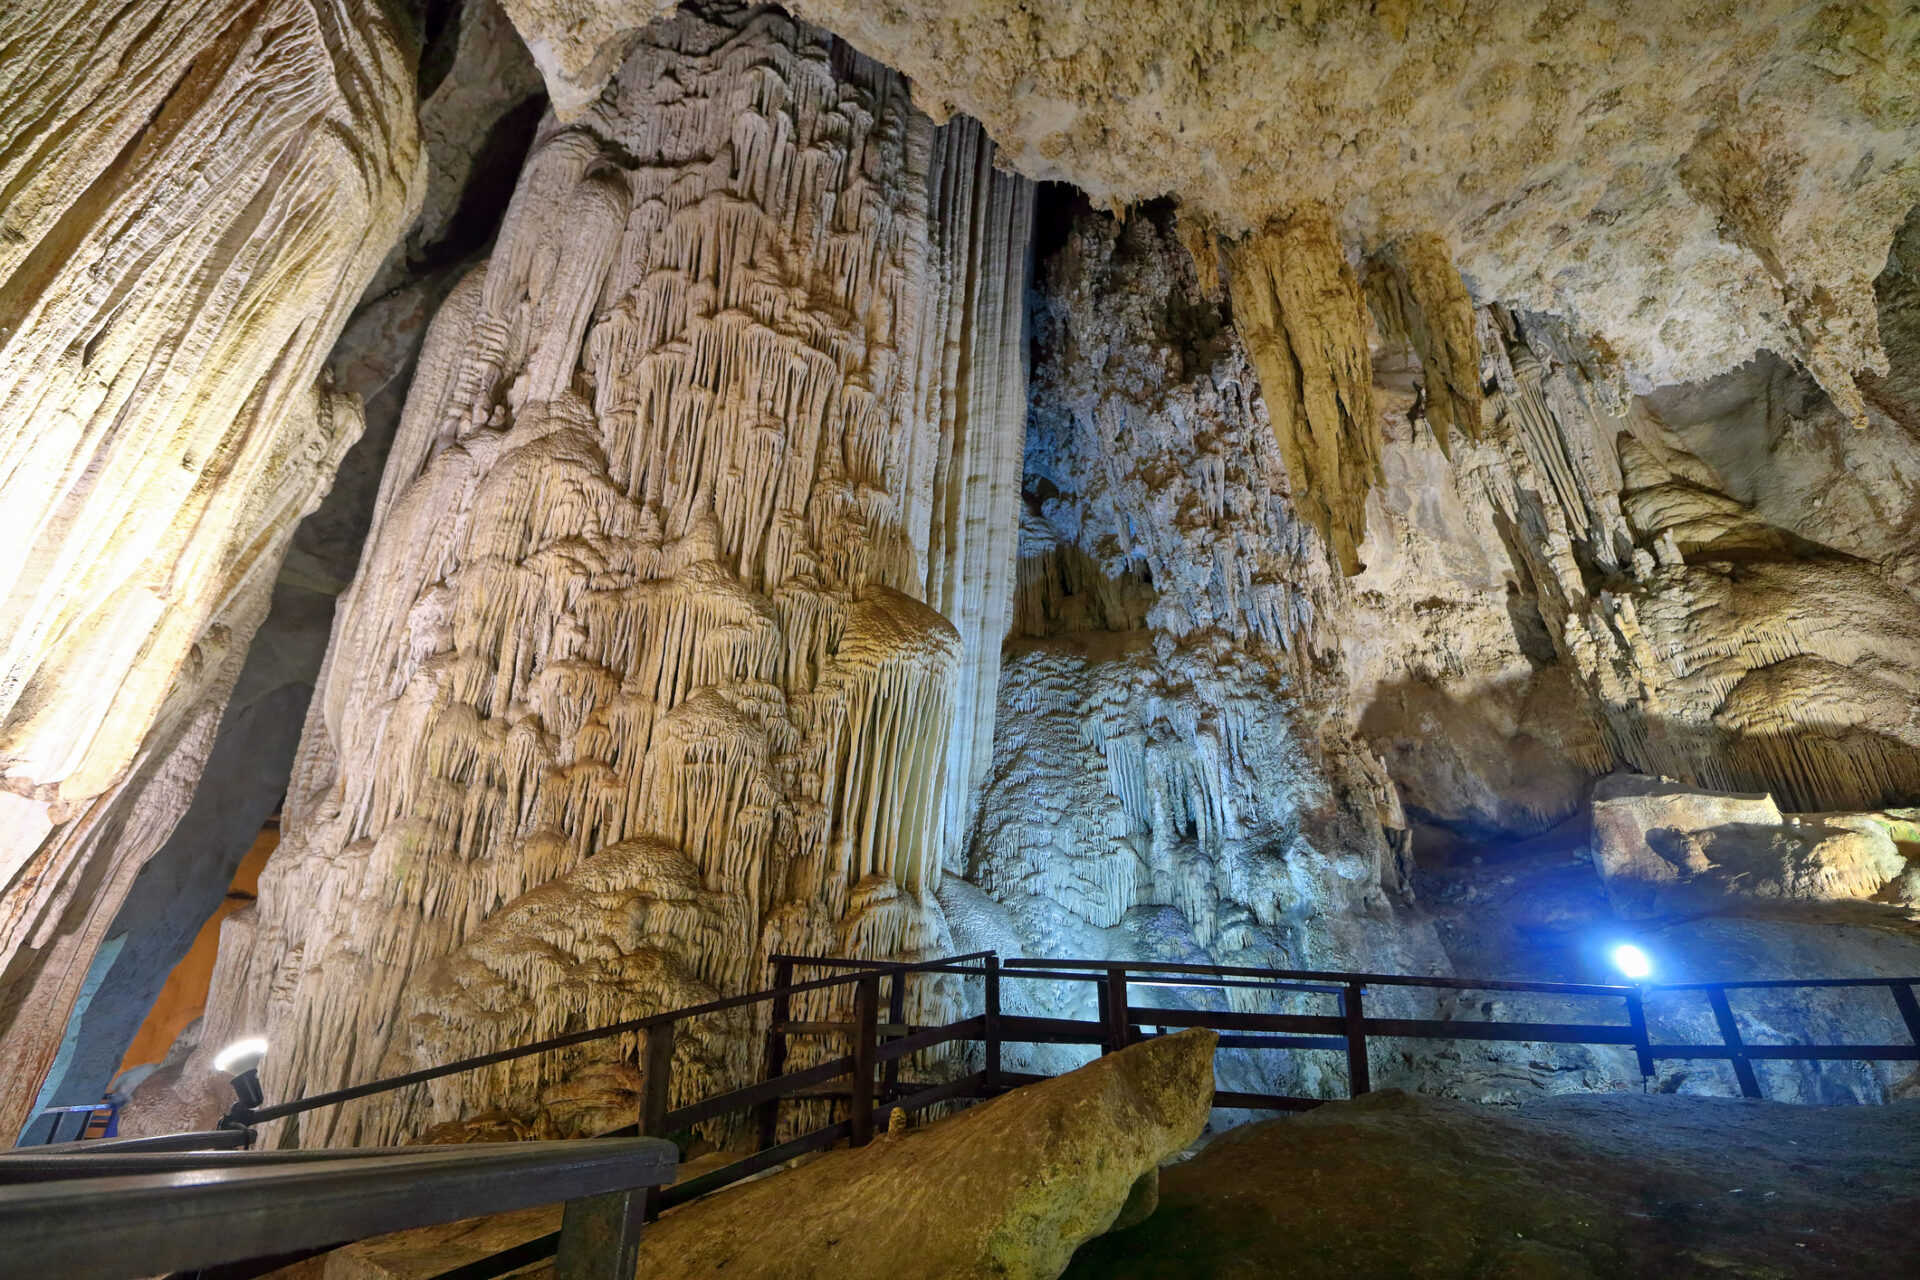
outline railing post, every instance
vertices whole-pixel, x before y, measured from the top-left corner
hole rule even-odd
[[[565,1202],[553,1274],[555,1280],[633,1280],[637,1266],[637,1254],[651,1189],[635,1188]]]
[[[765,1079],[772,1079],[784,1073],[788,1037],[782,1028],[791,1016],[791,998],[786,989],[792,985],[793,965],[789,960],[776,961],[774,983],[776,991],[772,1003],[765,1052]],[[776,1145],[780,1102],[777,1098],[761,1104],[758,1120],[760,1150]]]
[[[1105,1013],[1106,1017],[1106,1049],[1110,1053],[1125,1048],[1131,1041],[1128,1006],[1129,994],[1125,967],[1115,965],[1107,968]]]
[[[850,1107],[850,1145],[857,1148],[871,1142],[873,1129],[874,1083],[879,997],[879,976],[870,972],[858,980],[855,993],[854,1024],[851,1051],[853,1070]]]
[[[998,954],[989,954],[984,961],[984,1042],[983,1089],[990,1092],[998,1090],[1001,1084],[1002,1056],[1002,1043],[1000,1033],[1000,970]]]
[[[1917,1003],[1912,984],[1892,982],[1889,986],[1910,1038],[1916,1046],[1920,1048],[1920,1003]]]
[[[1111,1036],[1108,1030],[1112,1021],[1109,983],[1096,978],[1094,982],[1097,1006],[1097,1019],[1102,1030],[1101,1055],[1112,1052]]]
[[[1644,992],[1640,988],[1627,993],[1625,998],[1630,1027],[1634,1036],[1634,1047],[1638,1066],[1644,1082],[1656,1074],[1655,1064],[1651,1051],[1651,1045],[1644,1007]]]
[[[904,971],[896,970],[892,977],[889,999],[888,1022],[897,1026],[905,1022],[904,982],[907,976]],[[900,1060],[897,1056],[887,1062],[884,1068],[883,1100],[891,1101],[898,1096],[898,1084]]]
[[[1731,1062],[1744,1097],[1756,1099],[1764,1097],[1750,1060],[1742,1051],[1744,1047],[1724,989],[1716,986],[1708,989],[1708,996],[1718,1023],[1723,1042],[1732,1051]]]
[[[672,1068],[675,1036],[675,1023],[666,1022],[647,1027],[643,1033],[642,1056],[642,1088],[637,1127],[640,1136],[665,1138],[666,1134],[665,1120],[670,1109]],[[646,1218],[657,1217],[659,1190],[652,1189],[637,1194]],[[594,1213],[614,1214],[614,1208],[594,1209]],[[594,1231],[612,1230],[595,1226]],[[636,1249],[638,1236],[636,1228],[634,1236]]]
[[[1348,1074],[1350,1097],[1358,1097],[1371,1091],[1370,1070],[1364,1025],[1363,984],[1351,983],[1346,986],[1342,999],[1346,1030]]]

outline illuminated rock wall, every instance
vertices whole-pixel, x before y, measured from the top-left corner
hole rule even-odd
[[[263,879],[250,957],[217,977],[210,1048],[245,1029],[268,1035],[267,1090],[281,1098],[760,985],[774,951],[892,955],[948,945],[934,893],[983,762],[1013,564],[1024,405],[1020,321],[1031,186],[996,171],[977,125],[936,126],[910,104],[901,78],[774,10],[674,18],[649,29],[604,98],[573,124],[543,124],[490,261],[458,287],[435,319],[388,469],[365,560],[342,610],[295,774],[283,843]],[[383,1141],[493,1104],[565,1130],[593,1071],[618,1091],[618,1067],[586,1067],[586,1054],[305,1121],[301,1141]],[[753,1070],[757,1040],[731,1022],[683,1038],[678,1088],[693,1096]]]
[[[0,1130],[31,1100],[97,946],[139,864],[160,844],[185,805],[296,522],[317,503],[362,424],[358,402],[315,381],[330,346],[420,194],[411,69],[386,10],[371,0],[204,1],[120,7],[14,5],[0,20],[0,448],[0,1000]]]

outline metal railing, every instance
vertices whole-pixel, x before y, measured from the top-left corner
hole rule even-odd
[[[635,1122],[601,1137],[666,1137],[744,1109],[752,1115],[756,1149],[725,1166],[646,1194],[642,1214],[652,1215],[802,1155],[839,1144],[864,1145],[896,1110],[911,1112],[958,1099],[985,1098],[1045,1077],[1004,1069],[1007,1043],[1086,1045],[1107,1053],[1183,1027],[1208,1027],[1220,1034],[1220,1049],[1335,1052],[1344,1055],[1348,1097],[1371,1090],[1370,1046],[1379,1039],[1458,1040],[1615,1046],[1632,1051],[1643,1077],[1651,1077],[1659,1060],[1728,1060],[1744,1096],[1761,1097],[1755,1060],[1920,1061],[1920,1009],[1913,990],[1920,978],[1786,980],[1622,986],[1069,959],[1001,959],[990,951],[913,963],[786,955],[770,956],[775,982],[769,989],[564,1035],[288,1102],[233,1110],[224,1124],[248,1127],[537,1054],[625,1035],[636,1035],[643,1084]],[[1753,1044],[1742,1037],[1728,995],[1745,989],[1887,988],[1910,1037],[1907,1044]],[[770,1005],[760,1081],[671,1108],[676,1026],[684,1021],[760,1004]],[[1478,1018],[1381,1016],[1386,993],[1415,990],[1519,994],[1619,1004],[1604,1020],[1571,1022]],[[942,974],[980,981],[979,1013],[929,1027],[906,1022],[908,981]],[[1650,995],[1695,992],[1705,997],[1720,1034],[1719,1043],[1665,1043],[1651,1038],[1645,1005]],[[1095,1021],[1005,1013],[1002,986],[1007,982],[1093,984],[1098,1015]],[[1327,1012],[1299,1013],[1137,1004],[1136,993],[1169,988],[1256,992],[1332,1004]],[[438,1280],[486,1280],[554,1255],[564,1244],[564,1229],[446,1273]],[[948,1070],[945,1080],[903,1080],[901,1062],[955,1041],[979,1043],[978,1070]],[[1280,1111],[1302,1111],[1335,1099],[1216,1089],[1217,1107]],[[835,1021],[795,1019],[794,998],[851,987],[851,1009]],[[783,1103],[830,1104],[837,1119],[781,1141]],[[791,1041],[797,1037],[842,1037],[847,1052],[790,1071]],[[824,977],[795,981],[800,969],[835,970]]]
[[[1762,1098],[1754,1060],[1842,1061],[1920,1061],[1920,1006],[1913,991],[1920,978],[1765,980],[1621,986],[1246,968],[1212,965],[1118,963],[1103,961],[1016,959],[1006,961],[1006,976],[1097,984],[1100,1022],[1008,1017],[999,1019],[1006,1039],[1099,1045],[1107,1052],[1142,1038],[1141,1028],[1205,1026],[1222,1032],[1221,1049],[1328,1049],[1344,1052],[1350,1097],[1371,1091],[1370,1039],[1461,1040],[1631,1047],[1643,1078],[1655,1075],[1658,1061],[1721,1060],[1730,1062],[1743,1097]],[[1732,990],[1886,988],[1909,1036],[1908,1044],[1750,1044],[1742,1037],[1727,994]],[[1516,993],[1620,1001],[1622,1022],[1582,1023],[1371,1016],[1366,1011],[1367,993],[1383,989]],[[1132,1005],[1129,991],[1144,986],[1246,987],[1335,998],[1335,1011],[1322,1015],[1161,1008]],[[1719,1044],[1655,1042],[1649,1032],[1645,1001],[1654,994],[1690,992],[1705,995],[1720,1034]],[[1315,1107],[1329,1099],[1216,1092],[1216,1106],[1290,1111]]]
[[[253,1259],[251,1274],[373,1235],[564,1201],[555,1280],[634,1280],[646,1188],[672,1181],[679,1153],[670,1142],[644,1138],[599,1142],[530,1142],[322,1151],[44,1154],[39,1147],[0,1160],[0,1273],[37,1280],[111,1280],[208,1269]]]

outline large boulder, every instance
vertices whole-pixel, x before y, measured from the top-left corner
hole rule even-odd
[[[880,1138],[866,1148],[840,1150],[791,1171],[697,1202],[649,1227],[642,1241],[640,1274],[652,1280],[723,1275],[730,1280],[838,1280],[866,1276],[903,1280],[1050,1280],[1064,1269],[1078,1246],[1112,1227],[1141,1177],[1198,1137],[1210,1114],[1216,1034],[1196,1029],[1135,1045],[1052,1080],[1024,1087],[937,1123]]]
[[[1022,1088],[925,1127],[886,1134],[865,1148],[841,1150],[676,1209],[644,1230],[638,1275],[646,1280],[723,1276],[730,1280],[864,1280],[871,1276],[897,1280],[1047,1280],[1060,1274],[1081,1244],[1107,1230],[1133,1226],[1154,1212],[1159,1164],[1197,1139],[1212,1105],[1215,1032],[1195,1029],[1141,1043],[1061,1076]],[[274,1280],[426,1280],[558,1229],[562,1206],[551,1206],[375,1237],[283,1269]],[[716,1153],[682,1165],[681,1177],[696,1176],[733,1157]],[[550,1262],[516,1273],[520,1280],[549,1280]]]
[[[1236,1128],[1162,1173],[1160,1210],[1146,1223],[1087,1244],[1066,1274],[1068,1280],[1142,1280],[1284,1276],[1299,1280],[1421,1277],[1428,1280],[1594,1280],[1628,1277],[1894,1276],[1916,1274],[1915,1214],[1920,1212],[1920,1102],[1830,1107],[1640,1093],[1565,1096],[1517,1108],[1497,1108],[1385,1090],[1298,1116]]]
[[[1605,777],[1596,784],[1592,805],[1594,858],[1614,911],[1625,918],[1644,919],[1714,911],[1733,901],[1827,901],[1870,898],[1905,872],[1907,865],[1882,816],[1866,814],[1782,814],[1770,795],[1719,793],[1659,778],[1628,774]]]

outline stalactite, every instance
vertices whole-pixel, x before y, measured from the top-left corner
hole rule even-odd
[[[1443,451],[1447,451],[1455,429],[1474,440],[1481,434],[1481,360],[1474,307],[1443,238],[1429,232],[1399,240],[1376,253],[1370,260],[1364,284],[1374,317],[1384,337],[1409,344],[1418,357],[1425,377],[1424,408]]]
[[[1506,451],[1505,466],[1485,475],[1496,503],[1512,513],[1522,534],[1514,550],[1527,561],[1562,659],[1585,687],[1605,730],[1612,762],[1722,790],[1771,792],[1807,811],[1875,807],[1920,792],[1920,736],[1914,724],[1920,620],[1913,598],[1872,565],[1827,553],[1760,519],[1747,504],[1718,489],[1712,468],[1682,449],[1648,408],[1612,414],[1550,325],[1491,310],[1482,316],[1495,390],[1490,418]]]
[[[773,9],[679,14],[648,30],[604,99],[575,124],[543,123],[490,260],[450,296],[427,341],[360,574],[341,608],[278,853],[264,875],[254,954],[213,998],[222,1027],[262,1029],[277,1046],[267,1087],[282,1097],[764,985],[766,955],[783,950],[907,955],[945,938],[934,894],[978,767],[1011,589],[1024,399],[1019,304],[1031,187],[992,169],[991,147],[970,121],[935,129],[893,74]],[[485,1083],[374,1101],[303,1121],[301,1142],[385,1141],[486,1108],[591,1117],[592,1084],[628,1046],[607,1044],[498,1069]],[[689,1030],[676,1098],[750,1079],[760,1044],[749,1015]]]
[[[990,767],[1001,644],[1009,629],[1019,531],[1019,494],[1026,411],[1024,312],[1025,263],[1033,213],[1033,185],[994,170],[992,148],[976,123],[960,119],[942,129],[931,182],[934,247],[945,259],[935,274],[951,292],[945,328],[926,325],[927,334],[942,338],[941,363],[925,362],[940,391],[941,447],[933,466],[925,599],[960,628],[965,671],[958,683],[941,825],[945,865],[960,867],[973,812]]]
[[[1284,456],[1295,506],[1323,534],[1345,573],[1359,571],[1358,547],[1365,537],[1365,499],[1370,487],[1380,482],[1380,437],[1373,396],[1364,300],[1328,212],[1310,205],[1271,222],[1233,249],[1232,290],[1236,325],[1258,370],[1271,424]]]

